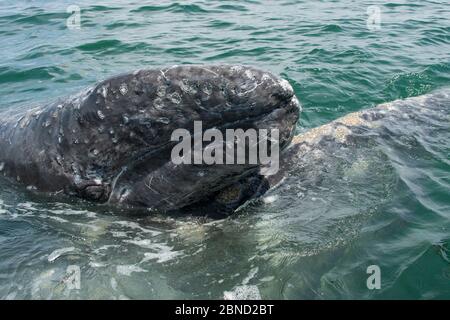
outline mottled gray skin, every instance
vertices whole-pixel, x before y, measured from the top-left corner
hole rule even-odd
[[[265,188],[259,195],[267,191],[266,195],[287,198],[291,206],[296,206],[296,201],[301,201],[296,195],[297,191],[313,189],[325,183],[322,187],[327,187],[326,181],[327,177],[340,178],[342,166],[351,166],[354,161],[354,156],[361,153],[368,159],[372,157],[379,157],[381,153],[394,153],[411,145],[421,145],[421,140],[440,141],[450,141],[450,87],[425,95],[387,103],[372,108],[349,114],[343,117],[324,125],[310,130],[293,138],[291,143],[282,153],[280,157],[280,170],[274,175],[265,177],[257,183]],[[235,184],[221,191],[214,199],[214,203],[232,204],[232,199],[238,202],[241,194],[250,180],[246,180]],[[442,160],[450,164],[449,158]]]
[[[180,209],[213,198],[216,193],[248,176],[254,176],[258,169],[258,165],[174,165],[170,160],[170,153],[175,143],[169,140],[174,129],[183,128],[193,131],[194,120],[203,121],[203,130],[215,127],[221,130],[232,128],[279,129],[281,148],[289,144],[299,113],[299,105],[291,86],[285,81],[269,73],[248,67],[220,65],[216,66],[176,66],[164,69],[142,70],[108,79],[74,97],[20,114],[3,114],[0,129],[0,168],[4,175],[10,177],[31,188],[46,192],[62,192],[98,202],[131,207],[143,207],[164,212]],[[250,192],[243,192],[241,200],[225,207],[233,209],[257,190],[261,178],[251,178],[259,182],[245,188]]]
[[[307,189],[321,184],[321,179],[327,176],[339,176],[338,172],[332,173],[333,170],[338,170],[339,164],[346,163],[351,165],[355,154],[362,153],[369,158],[380,152],[395,158],[395,153],[406,148],[405,152],[414,145],[416,149],[424,148],[421,141],[425,141],[429,144],[433,144],[439,141],[450,141],[450,88],[445,88],[426,95],[385,103],[372,108],[349,114],[343,117],[294,137],[289,147],[284,150],[280,158],[280,169],[277,174],[267,178],[268,188],[278,187],[278,192],[284,192],[285,186],[301,184],[303,188]],[[449,159],[442,159],[449,164]]]

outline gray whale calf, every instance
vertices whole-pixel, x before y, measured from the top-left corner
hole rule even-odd
[[[194,121],[201,121],[204,129],[213,128],[223,131],[230,128],[279,129],[280,148],[286,147],[291,139],[299,112],[299,104],[292,88],[288,82],[270,73],[244,66],[174,66],[169,68],[142,70],[110,78],[72,97],[21,113],[3,113],[0,131],[0,168],[4,175],[14,179],[30,188],[45,192],[61,192],[94,201],[127,207],[142,207],[163,212],[181,209],[208,199],[221,190],[247,177],[254,176],[242,184],[249,190],[243,193],[253,195],[254,184],[262,182],[255,174],[258,170],[258,164],[242,164],[217,166],[199,165],[177,165],[172,162],[170,156],[175,142],[171,141],[171,134],[175,129],[182,128],[192,132]]]
[[[301,184],[305,187],[316,184],[327,170],[333,170],[333,163],[365,149],[366,154],[400,137],[412,138],[419,129],[424,135],[449,135],[450,89],[444,89],[422,96],[395,101],[345,116],[330,123],[293,137],[301,106],[288,82],[270,73],[244,66],[175,66],[171,68],[144,70],[111,78],[73,97],[21,113],[3,113],[0,131],[0,168],[3,174],[31,188],[46,192],[62,192],[89,200],[125,207],[139,207],[160,212],[180,211],[203,215],[228,214],[247,202],[264,194],[289,194],[292,190],[291,186]],[[174,164],[169,157],[175,143],[171,139],[171,132],[181,127],[193,133],[193,121],[202,121],[203,129],[216,128],[221,131],[231,128],[279,129],[281,153],[278,173],[269,176],[261,175],[262,164],[205,165]]]

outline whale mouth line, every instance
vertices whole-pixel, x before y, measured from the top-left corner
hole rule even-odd
[[[244,129],[245,126],[238,127],[240,124],[244,124],[250,121],[258,121],[262,120],[266,117],[270,116],[274,111],[285,109],[288,104],[296,99],[295,97],[292,97],[288,100],[290,101],[286,100],[287,104],[283,105],[267,111],[261,113],[254,116],[229,122],[220,122],[209,124],[202,128],[202,135],[206,131],[210,129]],[[126,162],[128,163],[121,168],[129,167],[129,163],[138,162],[145,159],[149,155],[160,151],[172,145],[177,143],[172,141],[168,141],[156,146],[147,147],[143,149],[142,152],[133,157],[134,161],[132,160]],[[288,144],[283,144],[283,150],[287,145]],[[197,121],[202,121],[200,120],[192,120],[192,122]],[[173,129],[175,130],[179,128]]]

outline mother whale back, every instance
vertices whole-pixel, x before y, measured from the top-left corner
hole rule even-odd
[[[167,69],[143,70],[111,78],[66,100],[56,102],[47,106],[5,118],[0,129],[0,164],[3,174],[42,191],[57,192],[61,190],[91,200],[136,206],[165,211],[182,208],[201,200],[257,171],[257,165],[192,166],[174,165],[170,160],[170,152],[174,143],[169,140],[174,129],[184,128],[192,132],[194,120],[202,121],[204,130],[215,127],[221,130],[228,128],[280,129],[280,146],[286,146],[291,139],[293,130],[298,119],[299,106],[291,86],[285,81],[269,73],[243,66],[175,66]]]
[[[319,194],[327,200],[320,204],[325,207],[337,201],[344,201],[349,209],[357,197],[357,203],[368,203],[367,208],[380,201],[380,193],[388,197],[393,184],[399,183],[395,179],[401,179],[405,164],[415,167],[423,166],[421,159],[432,156],[441,161],[444,167],[450,165],[448,154],[448,141],[450,141],[450,88],[444,88],[425,95],[381,104],[375,107],[352,113],[321,126],[294,137],[290,145],[281,156],[280,171],[275,175],[267,177],[269,191],[265,196],[277,198],[280,203],[288,203],[293,208],[308,208],[306,194],[313,198],[315,194]],[[404,161],[399,166],[399,159],[409,159]],[[446,150],[443,154],[437,150]]]

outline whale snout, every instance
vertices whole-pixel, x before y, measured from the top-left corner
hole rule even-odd
[[[274,86],[274,93],[272,93],[272,95],[278,97],[282,100],[287,101],[291,100],[294,96],[295,94],[293,89],[289,82],[287,80],[280,78],[276,86]]]

